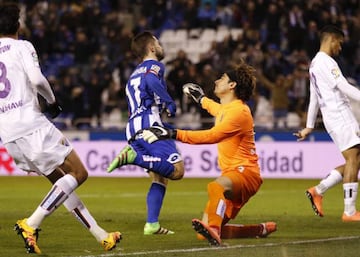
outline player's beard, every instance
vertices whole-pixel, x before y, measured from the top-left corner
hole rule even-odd
[[[164,51],[159,51],[161,50],[157,51],[156,52],[156,56],[159,62],[160,61],[164,58]]]

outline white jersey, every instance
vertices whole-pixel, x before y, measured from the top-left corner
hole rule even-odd
[[[37,54],[33,46],[30,42],[23,40],[18,40],[10,38],[0,38],[0,129],[0,137],[3,143],[9,142],[31,133],[41,127],[48,125],[50,121],[46,117],[40,110],[37,98],[38,88],[40,85],[45,91],[45,98],[49,103],[55,100],[54,96],[46,79],[41,73]]]
[[[324,125],[328,132],[330,132],[335,129],[340,125],[346,123],[348,124],[356,121],[351,109],[349,100],[346,94],[339,90],[339,85],[346,83],[348,84],[335,60],[324,52],[318,52],[312,61],[309,69],[310,81],[310,99],[307,122],[307,127],[314,128],[316,118],[319,108],[320,108],[322,114]]]

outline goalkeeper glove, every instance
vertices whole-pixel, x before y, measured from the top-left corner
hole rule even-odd
[[[187,83],[183,85],[183,92],[187,95],[192,97],[196,103],[200,104],[201,103],[201,99],[205,96],[204,93],[203,89],[198,85],[193,83]]]
[[[149,143],[152,143],[159,140],[172,139],[176,139],[177,132],[176,129],[171,129],[159,126],[152,126],[152,127],[145,129],[142,130],[142,138]]]

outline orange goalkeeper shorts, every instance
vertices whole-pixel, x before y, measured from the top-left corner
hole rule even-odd
[[[234,170],[227,171],[222,173],[222,175],[231,179],[233,186],[233,193],[234,199],[230,200],[226,198],[226,203],[227,209],[226,207],[225,215],[227,218],[234,219],[237,215],[240,210],[244,205],[251,197],[257,193],[263,181],[260,175],[258,168],[246,167],[242,171]]]

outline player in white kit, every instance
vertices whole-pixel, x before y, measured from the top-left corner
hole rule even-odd
[[[344,212],[341,219],[345,222],[360,221],[360,213],[356,209],[356,203],[358,188],[358,173],[360,166],[360,132],[359,125],[351,109],[348,97],[360,102],[360,90],[348,83],[341,71],[337,63],[333,58],[339,54],[344,38],[344,33],[338,27],[331,25],[327,25],[321,30],[320,41],[320,49],[316,56],[312,60],[309,70],[310,80],[310,101],[308,109],[306,128],[305,128],[294,134],[300,141],[304,139],[311,133],[314,128],[318,111],[320,108],[325,128],[345,159],[345,163],[332,170],[327,177],[320,181],[317,186],[309,188],[306,193],[311,202],[313,209],[318,216],[323,217],[322,201],[323,195],[328,189],[343,181],[344,201]]]
[[[34,212],[27,218],[17,221],[14,228],[24,240],[26,250],[30,253],[42,253],[37,244],[39,226],[45,217],[50,215],[59,205],[63,204],[93,235],[106,251],[113,249],[122,237],[120,232],[109,233],[100,227],[74,191],[79,186],[87,179],[88,173],[78,156],[62,133],[50,122],[40,108],[37,96],[39,93],[46,101],[43,111],[53,118],[59,114],[61,109],[56,100],[49,83],[43,75],[40,68],[37,54],[32,44],[28,41],[18,39],[19,19],[19,7],[14,4],[0,4],[0,137],[5,148],[13,158],[17,166],[27,172],[35,172],[48,178],[54,185]]]

